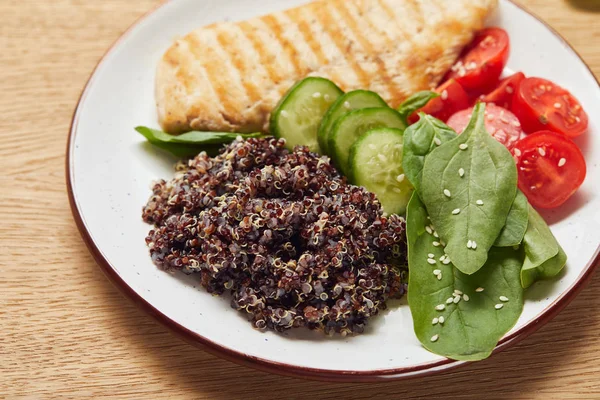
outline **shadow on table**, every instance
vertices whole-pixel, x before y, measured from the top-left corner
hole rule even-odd
[[[259,398],[263,399],[334,398],[353,399],[376,398],[389,398],[391,393],[396,398],[464,398],[481,399],[493,388],[495,399],[511,399],[523,396],[546,385],[559,371],[569,367],[577,353],[577,349],[586,345],[577,331],[585,325],[597,325],[600,321],[600,312],[589,312],[600,309],[600,296],[593,296],[585,302],[580,296],[567,309],[568,313],[562,313],[542,330],[552,330],[553,334],[535,334],[514,347],[495,355],[491,359],[471,364],[438,375],[402,381],[375,383],[326,383],[279,376],[236,365],[183,342],[166,328],[152,321],[150,317],[133,307],[130,301],[119,296],[109,296],[111,300],[118,303],[113,306],[115,323],[122,328],[122,341],[128,341],[127,346],[138,346],[154,358],[161,371],[161,379],[165,381],[165,386],[198,392],[199,397],[215,399]],[[596,275],[590,285],[600,288],[600,275]],[[575,315],[586,315],[585,322],[579,322]],[[111,285],[108,280],[97,275],[104,285]]]
[[[600,1],[598,0],[565,0],[574,7],[578,9],[594,12],[600,12]]]

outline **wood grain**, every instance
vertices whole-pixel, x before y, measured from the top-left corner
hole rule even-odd
[[[89,74],[110,44],[134,21],[161,0],[52,0],[1,0],[0,5],[0,220],[0,398],[45,398],[68,397],[243,399],[332,398],[394,398],[551,399],[600,398],[600,274],[557,318],[522,343],[486,361],[441,375],[411,381],[376,384],[328,384],[270,375],[224,361],[186,344],[122,297],[99,270],[86,249],[71,217],[65,190],[64,159],[66,140],[72,112]],[[596,74],[600,76],[600,2],[593,0],[522,0],[523,4],[544,18],[574,45]]]

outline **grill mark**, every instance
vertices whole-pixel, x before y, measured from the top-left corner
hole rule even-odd
[[[295,76],[301,76],[305,75],[308,68],[301,64],[301,58],[295,46],[283,36],[283,30],[276,18],[275,15],[268,15],[261,18],[261,19],[266,26],[273,34],[274,39],[281,45],[287,55],[293,66]]]
[[[222,63],[218,54],[211,45],[204,46],[198,38],[194,35],[190,35],[186,38],[190,42],[190,47],[206,73],[207,81],[212,87],[218,98],[221,112],[236,113],[239,118],[240,105],[233,102],[234,98],[227,89],[232,80],[228,69],[222,67]],[[217,83],[225,81],[228,85],[219,84]],[[223,79],[227,74],[229,79]],[[229,117],[233,117],[231,114]]]
[[[384,64],[379,55],[374,54],[374,49],[372,43],[366,39],[359,29],[359,25],[350,12],[346,7],[347,3],[340,2],[337,10],[339,11],[342,18],[348,25],[349,29],[358,40],[362,48],[363,48],[368,59],[375,61],[378,72],[378,78],[384,82],[388,83],[390,79]],[[389,91],[389,84],[388,89]]]
[[[278,85],[284,77],[280,72],[282,68],[278,68],[276,64],[276,55],[271,53],[269,47],[265,46],[265,43],[259,39],[259,38],[255,33],[254,27],[249,22],[245,21],[239,24],[240,29],[245,36],[252,44],[254,50],[258,56],[261,63],[267,72],[269,80],[275,85]]]
[[[322,68],[330,64],[326,56],[320,43],[316,41],[314,37],[311,33],[311,29],[310,24],[303,16],[300,9],[294,10],[296,14],[289,14],[290,18],[297,21],[298,30],[313,53],[317,60],[318,65]],[[307,9],[311,13],[312,15],[311,9]],[[318,14],[317,10],[314,14]]]
[[[259,87],[245,77],[253,76],[253,69],[246,61],[246,57],[244,57],[244,49],[237,47],[235,37],[228,32],[227,28],[225,29],[215,29],[217,41],[222,47],[231,62],[232,67],[238,70],[240,77],[240,81],[247,97],[249,98],[251,103],[255,103],[262,98]],[[224,63],[225,65],[229,65],[229,63]],[[222,24],[219,28],[223,26]]]
[[[352,43],[351,41],[346,44],[345,38],[343,35],[343,31],[336,19],[333,16],[329,7],[325,5],[322,10],[322,12],[318,12],[315,14],[321,24],[325,27],[326,31],[332,39],[333,42],[340,52],[341,53],[347,55],[345,60],[354,72],[361,87],[367,87],[371,79],[369,74],[362,68],[357,59],[356,54],[353,54],[348,50]]]

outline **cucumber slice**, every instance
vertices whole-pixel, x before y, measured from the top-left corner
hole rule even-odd
[[[339,87],[329,80],[317,77],[309,77],[302,80],[292,87],[280,101],[273,112],[270,121],[270,131],[274,136],[286,139],[286,147],[292,151],[295,146],[302,145],[306,146],[313,152],[321,153],[317,139],[317,131],[322,118],[334,101],[344,93]]]
[[[347,176],[349,171],[348,162],[350,149],[356,140],[369,130],[386,127],[404,130],[406,126],[398,112],[388,107],[384,108],[369,108],[353,111],[340,118],[334,125],[328,136],[328,145],[333,159],[338,168]]]
[[[390,214],[404,214],[414,189],[408,179],[405,178],[402,165],[403,149],[403,130],[388,128],[380,128],[368,131],[352,145],[350,152],[350,167],[352,179],[356,185],[364,187],[376,195],[385,211]]]
[[[375,92],[363,90],[356,90],[347,93],[337,99],[329,109],[325,115],[320,125],[318,132],[318,142],[321,149],[325,154],[330,154],[327,138],[329,133],[338,119],[344,115],[352,111],[365,108],[379,108],[388,106],[386,102]]]

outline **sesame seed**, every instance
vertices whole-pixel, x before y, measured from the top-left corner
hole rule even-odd
[[[575,119],[578,124],[581,120],[579,116],[576,116]]]
[[[510,300],[505,296],[501,296],[500,295],[499,300],[503,302],[507,302]]]
[[[280,114],[283,118],[287,118],[289,117],[289,113],[285,110],[282,110],[280,113]]]
[[[445,310],[446,306],[445,304],[440,304],[436,306],[435,309],[439,311],[441,311]]]
[[[442,273],[441,273],[436,276],[438,280],[442,280]]]
[[[511,94],[515,91],[514,90],[511,86],[507,86],[505,90],[506,90],[507,93]]]
[[[478,288],[474,290],[478,293],[484,292],[482,291],[486,290],[482,287],[478,287]]]
[[[425,229],[427,233],[431,235],[433,232],[433,231],[430,226],[426,226]]]
[[[484,202],[480,199],[476,201],[476,204],[481,206],[484,205]]]
[[[454,303],[452,302],[454,301],[453,297],[451,297],[447,299],[446,302],[448,304]]]
[[[433,271],[434,276],[435,275],[439,275],[442,271],[438,269],[437,269]]]
[[[431,337],[431,342],[435,342],[439,339],[439,335],[437,334]]]
[[[476,241],[472,241],[472,248],[473,250],[477,249],[477,245]]]
[[[447,256],[443,261],[442,263],[445,265],[447,265],[451,263],[451,261]]]
[[[498,310],[502,309],[504,305],[502,304],[496,304],[495,307],[496,310]]]
[[[461,211],[458,207],[456,210],[455,208],[452,212],[453,215],[458,215]]]
[[[502,117],[501,116],[500,121],[506,124],[509,123],[508,119],[504,117]]]
[[[461,300],[461,297],[459,296],[455,297],[453,300],[454,304],[458,304]]]
[[[376,150],[377,148],[377,146],[376,145],[371,143],[371,144],[368,145],[371,150]]]
[[[545,149],[544,149],[540,147],[539,149],[538,147],[538,152],[543,158],[546,154],[546,153]]]
[[[435,255],[433,253],[429,253],[428,256],[430,258],[435,258]]]
[[[441,316],[439,318],[439,322],[440,324],[444,324],[445,320],[445,317]]]
[[[518,157],[520,157],[522,154],[520,150],[516,148],[514,150],[514,154]]]
[[[448,94],[447,90],[443,90],[441,94],[442,101],[443,100],[447,100],[448,98]]]
[[[439,261],[444,261],[446,259],[447,255],[446,254],[442,255],[439,259]]]
[[[515,120],[511,123],[516,127],[520,127],[521,125],[519,121],[517,120]]]
[[[435,238],[439,238],[439,233],[438,235],[437,231],[433,231],[433,235]]]
[[[438,146],[440,146],[442,143],[440,139],[436,137],[434,139],[434,143]]]
[[[454,295],[461,295],[464,293],[460,290],[456,289],[454,291]]]
[[[346,109],[350,109],[351,108],[351,104],[347,101],[344,102],[344,106]]]
[[[440,243],[436,241],[435,241],[432,243],[434,247],[439,247],[440,245]]]
[[[467,244],[467,248],[470,249],[472,248],[472,241],[470,240],[468,240]]]
[[[392,188],[392,191],[395,193],[399,194],[403,191],[399,188],[397,187],[393,187],[395,188]]]
[[[465,170],[462,168],[460,168],[458,172],[460,177],[463,177],[465,174]]]
[[[386,156],[382,154],[378,154],[377,156],[381,162],[382,162],[386,163],[388,160]]]
[[[405,175],[403,174],[401,174],[396,177],[397,182],[401,183],[402,182],[404,181],[405,177]]]
[[[432,325],[434,325],[438,324],[439,320],[437,317],[435,318],[433,318],[432,323]]]
[[[448,189],[444,189],[444,191],[443,192],[446,197],[451,197],[451,193]]]
[[[558,163],[559,168],[560,167],[562,167],[566,164],[566,160],[565,158],[561,158]]]
[[[435,265],[436,264],[436,260],[434,259],[430,259],[432,258],[428,259],[427,258],[427,262],[432,265]]]
[[[462,297],[465,302],[467,302],[471,299],[470,298],[467,294],[464,294],[463,297]]]
[[[461,150],[466,150],[468,147],[469,146],[465,143],[461,144],[459,146],[460,151]]]
[[[557,102],[557,103],[554,104],[554,108],[559,109],[563,106],[561,104]]]
[[[312,97],[316,99],[321,97],[323,95],[319,92],[314,92],[316,93],[313,93]]]

